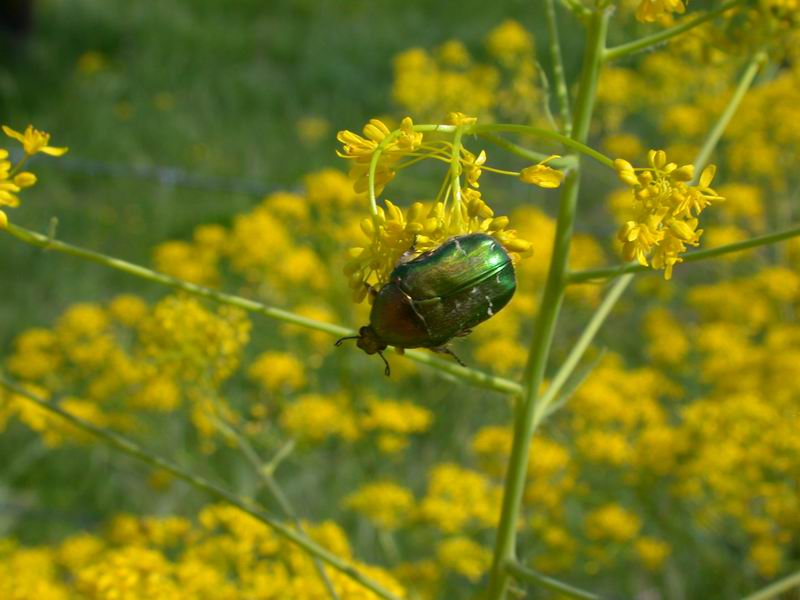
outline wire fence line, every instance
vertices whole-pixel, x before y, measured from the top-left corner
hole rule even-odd
[[[95,177],[104,177],[148,181],[164,187],[177,187],[197,190],[243,194],[261,197],[279,190],[278,186],[267,184],[259,180],[205,174],[178,167],[159,165],[133,164],[107,161],[71,155],[67,155],[56,161],[42,163],[40,169],[53,169]],[[15,161],[21,157],[21,152],[10,152]]]

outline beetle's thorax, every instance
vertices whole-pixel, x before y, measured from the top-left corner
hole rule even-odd
[[[359,336],[356,342],[358,347],[366,353],[370,355],[383,351],[387,348],[387,344],[380,339],[371,325],[361,326],[359,330]]]

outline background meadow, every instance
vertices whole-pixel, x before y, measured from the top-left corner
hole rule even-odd
[[[335,153],[337,130],[358,130],[374,116],[396,127],[404,115],[429,124],[455,109],[480,119],[551,127],[552,66],[542,12],[529,2],[488,3],[466,0],[454,11],[436,3],[303,0],[269,2],[40,0],[28,29],[4,34],[0,56],[0,120],[20,131],[30,122],[71,150],[63,158],[36,157],[31,164],[40,181],[8,217],[12,222],[45,233],[55,215],[59,239],[325,322],[354,328],[367,322],[368,306],[354,304],[342,268],[368,209]],[[382,362],[351,347],[333,348],[335,337],[215,304],[54,252],[41,251],[0,233],[0,370],[94,424],[112,429],[279,514],[289,505],[310,536],[404,598],[467,598],[486,585],[511,439],[511,400],[388,352],[393,377],[384,378]],[[792,241],[678,267],[669,282],[657,271],[639,274],[612,312],[570,385],[570,399],[544,426],[531,447],[518,544],[520,563],[604,596],[650,598],[738,598],[798,569],[800,556],[800,326],[800,243]],[[0,598],[325,598],[326,585],[313,561],[258,523],[169,476],[120,455],[8,393],[0,390]],[[734,91],[751,56],[766,51],[766,58],[713,155],[716,190],[727,199],[703,213],[703,249],[787,228],[796,218],[800,107],[797,8],[789,3],[754,3],[657,48],[609,63],[602,71],[589,145],[641,165],[649,148],[663,148],[678,164],[691,163]],[[534,249],[519,265],[519,290],[509,307],[453,346],[469,366],[519,381],[549,263],[559,194],[485,173],[479,190]],[[621,263],[615,232],[631,216],[630,196],[613,171],[586,160],[570,267],[578,271]],[[608,288],[604,281],[569,287],[547,374],[552,377]],[[446,166],[420,164],[392,182],[383,196],[404,207],[435,198]],[[575,83],[584,49],[580,23],[558,7],[566,78]],[[612,46],[672,24],[636,22],[634,2],[617,6],[608,38]],[[530,163],[470,135],[464,145],[502,168],[519,169]],[[378,597],[330,569],[327,574],[343,599]],[[545,154],[561,152],[556,145],[525,139],[525,145]],[[247,459],[247,447],[268,467],[264,478]],[[528,597],[554,598],[552,591],[528,585]],[[691,3],[691,12],[718,5]]]

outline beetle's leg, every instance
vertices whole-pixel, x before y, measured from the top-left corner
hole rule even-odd
[[[471,334],[472,333],[472,329],[465,329],[460,332],[456,333],[454,337],[465,337]]]
[[[390,376],[390,366],[387,360],[384,356],[382,352],[383,351],[377,351],[377,352],[385,364],[385,374],[387,377]]]
[[[349,336],[343,337],[336,341],[334,345],[337,347],[340,347],[343,341],[354,339],[358,339],[362,336],[359,335],[355,335],[357,336]]]
[[[417,257],[417,251],[416,246],[417,234],[415,234],[411,245],[400,257],[397,264],[403,264],[409,262]]]
[[[466,368],[466,365],[448,346],[444,345],[430,349],[435,352],[452,356],[459,365]]]

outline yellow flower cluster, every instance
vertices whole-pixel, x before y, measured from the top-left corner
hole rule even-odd
[[[8,218],[2,207],[6,206],[12,208],[19,206],[19,198],[17,194],[23,189],[33,186],[37,181],[37,177],[33,173],[20,170],[30,157],[40,152],[52,156],[60,156],[67,152],[67,148],[54,147],[49,145],[50,134],[37,130],[30,124],[23,133],[18,132],[3,124],[2,130],[9,137],[19,142],[24,153],[23,157],[13,167],[9,157],[8,150],[0,148],[0,230],[8,225]]]
[[[14,340],[14,350],[5,363],[9,373],[29,386],[32,392],[44,397],[58,396],[64,409],[98,425],[120,429],[133,429],[139,418],[148,413],[162,413],[176,411],[186,398],[192,400],[195,425],[204,433],[212,436],[214,428],[209,425],[206,409],[222,383],[238,369],[241,353],[248,340],[250,323],[241,311],[222,308],[212,312],[195,299],[182,296],[169,296],[151,308],[137,296],[123,295],[115,298],[105,306],[87,303],[74,305],[64,312],[52,329],[36,328],[23,332]],[[60,445],[67,440],[82,441],[86,440],[22,398],[11,397],[0,409],[0,425],[13,415],[40,434],[48,445]]]
[[[347,130],[340,131],[337,136],[338,141],[343,144],[342,150],[336,152],[340,157],[352,160],[353,164],[348,175],[354,182],[354,189],[358,194],[368,191],[368,172],[373,156],[380,145],[383,145],[375,173],[375,194],[379,195],[396,174],[397,163],[406,156],[413,156],[422,143],[423,134],[413,130],[413,123],[410,117],[405,117],[401,123],[399,134],[389,141],[385,141],[392,131],[379,119],[371,119],[363,128],[364,137]]]
[[[413,494],[402,486],[389,482],[379,482],[364,485],[355,492],[347,496],[344,501],[344,506],[362,514],[376,527],[388,530],[395,530],[407,524],[415,508],[415,502]]]
[[[373,434],[378,451],[390,454],[396,453],[406,448],[412,435],[423,433],[429,429],[434,418],[431,412],[410,402],[368,397],[363,412],[356,410],[347,394],[328,395],[316,394],[306,394],[298,397],[283,408],[280,418],[281,424],[287,432],[307,442],[319,443],[329,438],[337,438],[350,442],[361,439],[368,434]]]
[[[210,506],[202,510],[195,523],[180,517],[135,517],[122,514],[111,522],[106,535],[78,534],[55,546],[25,547],[7,539],[0,539],[0,597],[9,599],[66,600],[77,598],[92,600],[139,600],[146,598],[169,600],[238,600],[244,598],[286,598],[309,600],[327,597],[327,591],[311,559],[295,546],[278,537],[263,524],[232,507]],[[320,544],[344,559],[351,559],[352,552],[343,531],[330,521],[315,525],[305,525],[309,535]],[[356,600],[375,600],[379,597],[337,570],[325,569],[338,597]],[[404,596],[404,588],[385,570],[371,565],[355,562],[354,566],[393,594]]]
[[[636,19],[642,22],[655,22],[673,15],[673,13],[683,14],[686,10],[682,0],[641,0],[636,11]]]
[[[635,259],[642,265],[664,270],[665,279],[670,279],[674,265],[682,261],[680,254],[686,251],[686,245],[698,246],[703,230],[697,229],[699,214],[713,202],[724,200],[710,186],[716,170],[714,165],[707,166],[703,171],[696,186],[690,183],[694,175],[693,165],[678,166],[675,162],[667,162],[666,152],[651,150],[648,154],[649,167],[636,169],[625,159],[616,159],[614,165],[621,181],[632,188],[634,203],[634,218],[623,225],[618,234],[618,240],[623,243],[622,254],[627,261]]]
[[[458,110],[490,120],[499,116],[511,121],[534,122],[543,119],[540,75],[534,52],[534,40],[530,33],[516,21],[508,20],[494,28],[486,36],[485,47],[492,62],[476,62],[462,43],[456,40],[447,41],[431,52],[421,48],[411,48],[397,55],[394,60],[394,82],[392,92],[394,101],[407,111],[426,119],[437,119],[442,115]]]
[[[425,496],[420,500],[419,515],[422,520],[429,523],[444,533],[455,533],[463,530],[469,526],[475,528],[490,528],[496,526],[500,514],[501,488],[479,473],[451,463],[440,463],[430,470],[428,488]]]

